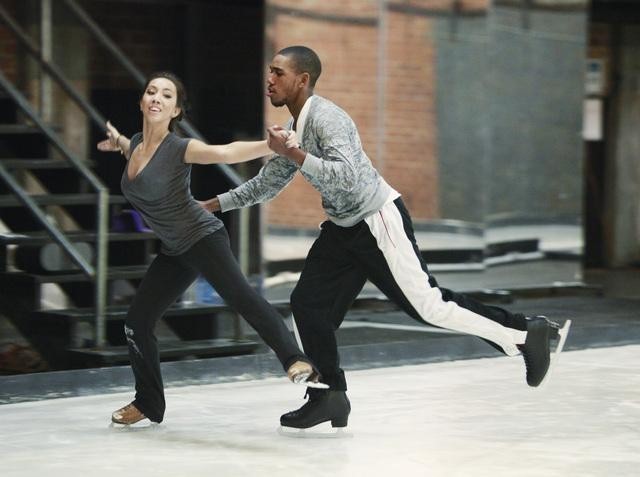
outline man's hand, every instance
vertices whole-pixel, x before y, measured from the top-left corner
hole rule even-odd
[[[205,201],[196,201],[200,206],[209,212],[214,213],[212,212],[217,212],[221,210],[219,201],[220,200],[216,197],[213,198]]]
[[[269,147],[274,153],[287,158],[301,165],[304,161],[306,154],[300,149],[295,132],[286,130],[279,126],[272,126],[267,129],[268,135],[267,143]]]

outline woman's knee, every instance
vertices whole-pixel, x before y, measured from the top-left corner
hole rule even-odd
[[[124,330],[127,337],[140,336],[153,333],[155,321],[156,320],[150,319],[150,313],[137,312],[133,306],[129,311],[125,319]]]

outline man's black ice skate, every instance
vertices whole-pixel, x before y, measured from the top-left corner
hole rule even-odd
[[[550,340],[553,334],[557,334],[557,330],[552,330],[553,325],[544,316],[537,316],[528,320],[527,327],[527,334],[525,344],[518,346],[523,355],[526,367],[526,378],[529,386],[536,387],[542,382],[550,366]]]
[[[308,389],[307,394],[309,399],[302,407],[281,416],[280,422],[283,427],[287,427],[301,429],[306,429],[317,425],[324,422],[331,421],[331,426],[335,428],[342,428],[347,426],[349,413],[351,408],[345,391],[329,390]]]
[[[550,340],[556,340],[561,338],[560,332],[562,331],[563,327],[558,323],[549,319],[549,318],[542,316],[538,316],[540,317],[533,317],[536,318],[543,318],[546,320],[550,330],[549,335]]]
[[[522,351],[527,369],[527,383],[531,386],[536,387],[548,381],[552,372],[552,368],[558,363],[560,354],[564,347],[571,327],[572,321],[568,319],[561,325],[542,316],[536,316],[532,318],[528,318],[527,330],[528,330],[526,341],[524,345],[519,345],[519,349]],[[551,341],[555,342],[555,350],[552,358],[550,346]]]

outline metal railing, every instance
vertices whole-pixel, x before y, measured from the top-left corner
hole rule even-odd
[[[104,346],[106,342],[106,307],[108,252],[108,218],[109,190],[92,171],[68,149],[53,129],[44,122],[31,106],[29,102],[0,71],[0,82],[2,86],[26,115],[46,137],[49,143],[53,145],[72,166],[91,186],[97,192],[97,218],[96,222],[95,267],[88,263],[73,244],[60,229],[47,220],[46,214],[13,177],[5,167],[0,164],[0,175],[20,201],[32,214],[56,243],[58,243],[85,275],[94,281],[94,302],[95,316],[94,339],[96,346]],[[0,18],[14,34],[22,46],[57,83],[86,115],[102,130],[106,130],[104,117],[85,99],[74,88],[57,66],[45,60],[41,51],[1,4],[0,7]]]
[[[141,87],[144,87],[146,79],[145,75],[132,63],[118,46],[100,27],[82,7],[74,0],[63,0],[63,2],[103,47],[110,52],[121,65],[134,79]],[[236,187],[244,182],[244,181],[233,168],[226,164],[215,164],[234,188]],[[194,126],[190,121],[184,119],[177,124],[183,131],[191,137],[202,141],[207,142],[203,136]]]
[[[142,88],[145,84],[147,78],[129,59],[119,47],[75,0],[63,0],[63,4],[69,9],[93,36],[120,64]],[[249,210],[245,208],[229,211],[230,224],[229,229],[232,246],[236,249],[240,266],[245,275],[248,275],[249,251],[249,239],[248,235],[249,225]],[[241,177],[233,168],[226,164],[213,164],[221,172],[233,188],[241,185],[244,181]],[[208,142],[189,120],[185,118],[178,123],[178,127],[190,137],[200,140],[206,143]],[[240,320],[236,318],[235,329],[235,338],[240,339],[244,337]]]
[[[84,177],[98,193],[98,214],[96,252],[96,263],[95,268],[90,265],[67,238],[61,230],[47,220],[45,213],[21,186],[17,182],[5,167],[0,164],[0,176],[7,184],[23,205],[28,208],[49,234],[81,269],[83,273],[95,281],[95,311],[96,315],[94,332],[96,346],[103,346],[106,342],[106,302],[108,222],[108,190],[92,172],[69,151],[57,135],[41,118],[3,73],[0,82],[9,94],[24,112],[62,154]],[[56,65],[45,59],[40,48],[36,45],[2,5],[0,5],[0,20],[6,24],[29,54],[36,59],[42,68],[93,122],[101,131],[106,131],[106,119],[84,98],[76,90]],[[140,86],[144,86],[146,78],[77,2],[73,0],[62,0],[66,6],[103,47],[107,49]],[[248,260],[247,209],[239,209],[230,212],[232,239],[235,235],[240,264],[244,268]],[[240,185],[244,181],[233,168],[225,164],[215,165],[232,187]],[[203,135],[186,119],[179,123],[179,127],[189,136],[207,142]],[[241,338],[242,332],[236,325],[236,337]]]
[[[50,75],[78,106],[82,110],[86,113],[101,130],[106,131],[105,123],[106,119],[84,98],[78,93],[76,89],[66,78],[57,66],[44,59],[41,49],[34,43],[28,35],[2,5],[0,5],[0,18],[15,35],[21,44],[38,62],[45,72]]]
[[[17,182],[9,171],[0,163],[0,176],[20,201],[32,214],[56,243],[58,243],[85,275],[94,281],[95,289],[95,303],[96,325],[94,333],[94,338],[97,346],[103,346],[105,342],[106,279],[107,261],[107,245],[108,211],[109,194],[108,190],[89,168],[70,151],[55,132],[40,117],[31,106],[29,102],[15,87],[0,69],[0,85],[34,124],[46,137],[49,143],[54,146],[71,165],[91,186],[97,193],[96,261],[94,266],[87,262],[77,249],[61,230],[49,221],[46,214],[24,188]]]

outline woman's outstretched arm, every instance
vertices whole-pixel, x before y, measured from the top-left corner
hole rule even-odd
[[[222,163],[231,164],[245,162],[271,154],[271,152],[267,145],[267,141],[238,141],[223,145],[208,145],[203,142],[196,139],[191,139],[185,152],[184,159],[185,163],[208,164]]]
[[[221,163],[230,164],[245,162],[273,154],[273,152],[269,149],[267,141],[238,141],[223,145],[208,145],[201,141],[192,138],[189,143],[185,152],[184,161],[188,163],[207,164]],[[287,145],[297,145],[298,141],[295,132],[277,128],[274,133],[279,134],[286,139]]]

